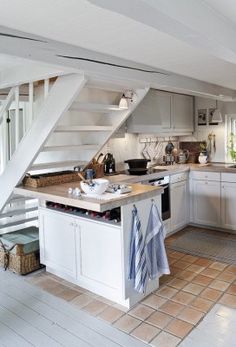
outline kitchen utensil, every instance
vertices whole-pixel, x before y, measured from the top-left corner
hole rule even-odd
[[[94,186],[95,184],[94,180],[90,179],[89,180],[85,179],[83,175],[79,172],[77,173],[80,178],[81,178],[82,182],[83,182],[90,186]]]
[[[211,132],[208,136],[209,145],[208,146],[208,150],[210,154],[212,151],[212,143],[213,135]]]
[[[178,155],[178,163],[181,164],[185,164],[189,158],[189,151],[187,150],[180,150],[179,154]]]
[[[145,145],[144,150],[143,148],[142,155],[143,155],[145,159],[150,159],[150,157],[148,151],[148,144],[146,141]]]
[[[86,169],[85,172],[85,179],[90,180],[91,181],[95,176],[95,170],[93,169]]]
[[[174,164],[174,156],[171,154],[167,154],[163,157],[163,161],[164,161],[166,165],[170,165]]]
[[[155,159],[157,160],[162,157],[163,151],[163,143],[161,142],[159,142],[157,147],[156,154],[154,158]]]
[[[141,168],[146,169],[147,167],[147,163],[151,161],[150,159],[141,159],[137,158],[139,159],[133,159],[125,160],[124,162],[128,164],[129,165],[129,169],[137,168]]]
[[[216,151],[216,136],[217,135],[213,134],[213,144],[214,154]]]
[[[103,153],[100,153],[97,159],[97,163],[102,163],[104,158],[104,157]]]
[[[82,181],[81,180],[80,185],[83,191],[87,194],[96,194],[100,195],[104,193],[108,187],[109,186],[109,182],[107,179],[103,179],[99,178],[101,179],[94,179],[93,182],[94,183],[92,186],[86,182]]]
[[[111,175],[116,174],[115,165],[115,160],[112,154],[111,153],[107,153],[104,159],[104,173],[107,175]]]
[[[155,143],[149,142],[149,145],[147,150],[148,152],[148,154],[151,160],[153,160],[154,157],[156,153],[155,148]]]
[[[165,148],[165,153],[167,154],[171,154],[173,149],[174,149],[174,146],[172,142],[170,141],[168,141],[168,143]]]

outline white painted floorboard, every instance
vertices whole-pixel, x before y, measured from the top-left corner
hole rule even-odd
[[[236,323],[236,309],[230,308],[220,304],[216,304],[209,312],[200,323],[187,337],[178,347],[236,347],[235,325]]]
[[[46,346],[86,347],[90,346],[103,347],[144,347],[148,345],[126,334],[98,319],[91,316],[85,312],[79,310],[63,300],[52,295],[26,282],[23,277],[7,272],[0,270],[0,347],[3,346],[9,347]]]

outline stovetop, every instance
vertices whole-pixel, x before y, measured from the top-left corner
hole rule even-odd
[[[162,172],[167,171],[167,169],[161,169],[149,168],[145,174],[139,175],[141,174],[137,175],[139,174],[135,175],[134,173],[130,174],[131,173],[127,170],[120,171],[117,173],[121,174],[124,174],[137,176],[141,176],[150,175],[150,174]]]

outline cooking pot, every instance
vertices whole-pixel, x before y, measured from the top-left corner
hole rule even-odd
[[[129,165],[129,169],[142,169],[140,168],[146,169],[147,167],[147,163],[151,161],[150,159],[130,159],[123,162],[127,163]]]

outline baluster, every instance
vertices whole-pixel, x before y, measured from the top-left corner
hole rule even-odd
[[[29,122],[28,126],[30,126],[33,120],[34,116],[33,110],[34,94],[34,87],[33,82],[30,82],[29,85]]]
[[[16,86],[15,91],[15,149],[16,149],[19,143],[20,139],[20,128],[19,111],[19,86]]]
[[[49,79],[45,79],[44,82],[44,98],[46,99],[48,95],[49,91]]]

